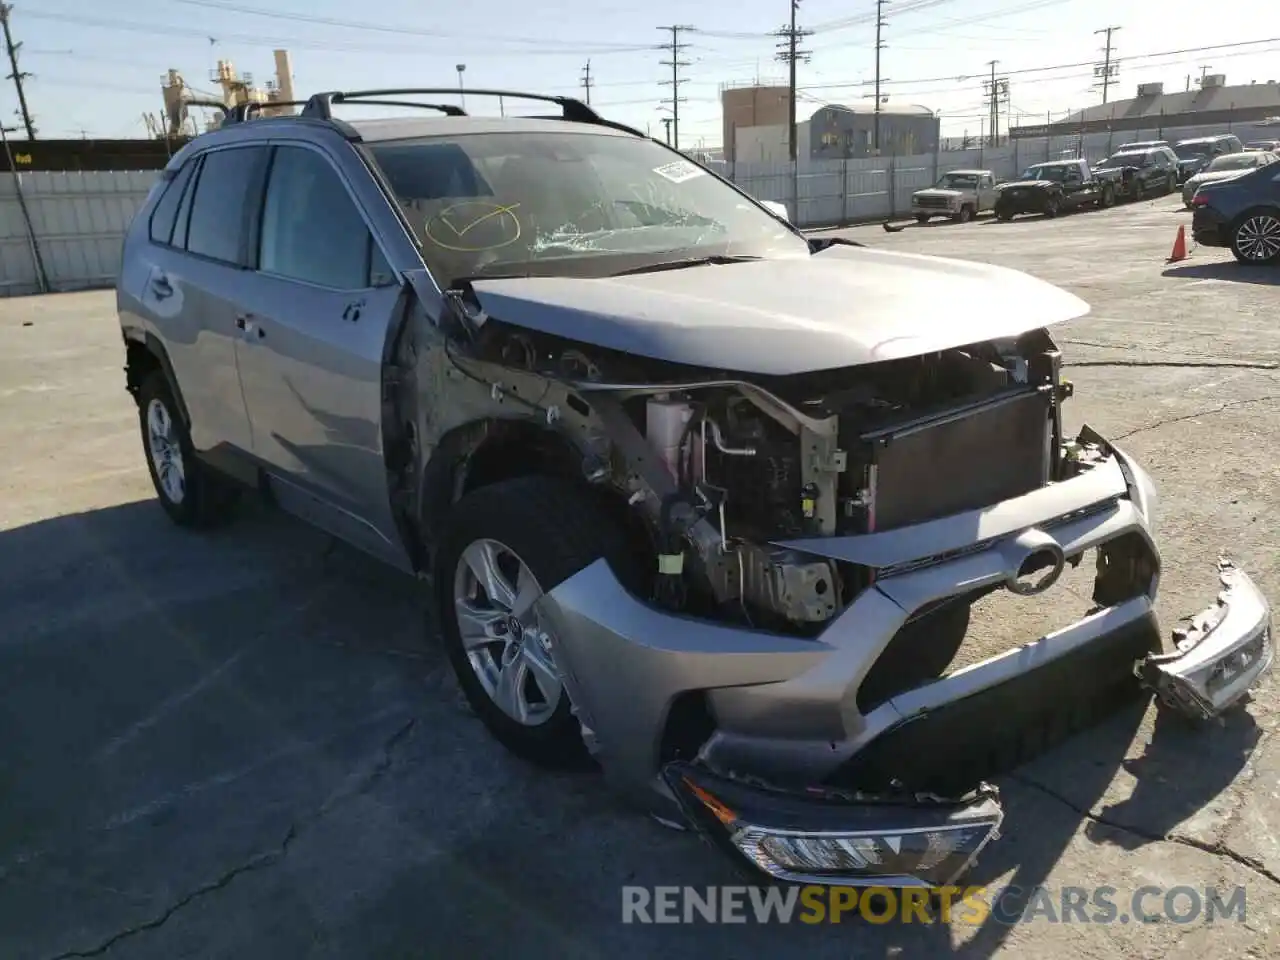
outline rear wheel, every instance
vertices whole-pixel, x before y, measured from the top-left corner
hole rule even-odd
[[[435,583],[438,619],[446,651],[465,697],[492,735],[515,755],[547,767],[577,767],[588,763],[588,753],[557,663],[558,637],[533,607],[537,599],[603,556],[625,580],[629,555],[623,534],[566,483],[537,475],[502,482],[471,492],[453,507],[438,551]]]
[[[1280,211],[1268,210],[1253,210],[1245,214],[1237,223],[1232,234],[1232,252],[1239,262],[1253,264],[1266,264],[1280,262]]]
[[[150,474],[159,502],[172,521],[182,526],[200,527],[213,525],[228,518],[238,491],[231,483],[210,471],[196,458],[188,429],[180,414],[169,383],[164,373],[157,369],[145,379],[138,392],[139,422]]]
[[[1173,194],[1177,189],[1177,182],[1176,175],[1171,173],[1166,179],[1166,194]]]

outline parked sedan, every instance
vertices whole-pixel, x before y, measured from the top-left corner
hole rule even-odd
[[[1197,189],[1204,184],[1234,178],[1259,167],[1268,165],[1280,160],[1280,156],[1270,151],[1251,150],[1246,152],[1222,155],[1216,158],[1202,171],[1189,178],[1182,187],[1182,196],[1184,204],[1190,208]]]
[[[1193,216],[1192,232],[1196,242],[1203,245],[1230,247],[1237,260],[1251,264],[1280,263],[1280,165],[1272,163],[1233,178],[1207,183],[1200,187],[1192,198]]]

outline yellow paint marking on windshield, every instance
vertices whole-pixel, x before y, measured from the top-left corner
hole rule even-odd
[[[445,208],[427,221],[426,230],[429,239],[441,248],[457,252],[482,252],[501,248],[518,241],[523,231],[520,222],[514,211],[521,205],[517,203],[503,205],[482,201],[464,201]],[[515,226],[512,235],[493,242],[476,245],[462,245],[463,237],[480,224],[506,215]],[[448,215],[454,211],[467,206],[485,208],[485,212],[460,228],[448,219]],[[443,240],[434,228],[436,223],[444,223],[452,236]]]

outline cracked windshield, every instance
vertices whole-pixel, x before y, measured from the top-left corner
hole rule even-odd
[[[441,281],[451,284],[466,278],[518,275],[601,276],[669,261],[705,257],[771,258],[808,255],[808,244],[777,219],[693,163],[651,141],[596,134],[522,132],[467,135],[394,142],[370,147],[424,248],[426,263]]]

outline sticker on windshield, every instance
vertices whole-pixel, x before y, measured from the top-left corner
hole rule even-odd
[[[686,160],[672,162],[654,169],[653,172],[674,183],[681,183],[705,175],[706,172],[694,164]]]

